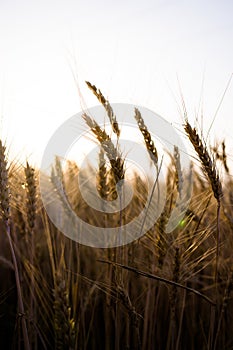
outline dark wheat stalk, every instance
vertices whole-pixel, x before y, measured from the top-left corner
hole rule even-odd
[[[105,153],[102,147],[100,147],[99,156],[99,160],[97,178],[97,189],[99,194],[102,199],[106,200],[110,197],[109,196],[108,173],[106,164]],[[111,341],[110,332],[111,328],[110,326],[112,318],[110,312],[109,312],[111,305],[112,300],[111,295],[111,294],[106,293],[106,300],[104,314],[105,312],[105,334],[106,332],[105,342],[106,348],[110,348],[111,346]],[[107,272],[106,275],[106,279],[107,283],[111,284],[112,282],[112,270],[113,272],[112,266],[108,266]],[[107,227],[107,219],[105,211],[105,202],[102,201],[102,209],[104,213],[104,227]],[[110,255],[111,254],[109,250],[105,252],[108,259]]]
[[[97,189],[99,194],[102,199],[108,200],[110,194],[109,190],[108,177],[108,172],[106,164],[105,153],[102,147],[100,146],[99,156],[99,160],[97,178]],[[111,349],[111,335],[110,337],[112,316],[109,311],[111,307],[112,299],[111,294],[106,293],[106,300],[104,308],[105,326],[105,345],[107,349]],[[106,283],[111,284],[112,282],[112,270],[113,272],[112,266],[108,266],[106,274]],[[101,201],[102,205],[102,209],[104,213],[104,217],[103,221],[104,227],[107,227],[107,216],[105,210],[105,202]],[[108,259],[111,255],[109,248],[106,252],[106,256]]]
[[[10,210],[10,191],[8,183],[8,174],[7,163],[5,153],[6,148],[2,145],[2,141],[0,139],[0,207],[1,215],[5,224],[7,237],[9,242],[13,263],[15,274],[16,283],[18,298],[18,315],[21,316],[24,344],[25,350],[30,350],[30,345],[29,341],[24,309],[23,298],[21,289],[19,272],[13,241],[11,235]]]
[[[165,278],[140,270],[134,267],[128,266],[126,266],[122,264],[116,263],[112,261],[107,261],[99,259],[97,261],[101,262],[99,263],[111,264],[135,273],[142,276],[162,282],[169,285],[174,286],[192,293],[200,297],[211,305],[215,307],[216,303],[208,297],[202,293],[190,287],[188,287],[177,282],[169,280]]]
[[[176,308],[177,304],[178,294],[177,286],[173,285],[171,289],[170,295],[171,313],[169,330],[168,334],[168,338],[167,349],[171,348],[170,347],[170,342],[172,346],[171,345],[172,350],[175,346],[176,332]],[[174,261],[173,276],[172,280],[176,283],[179,283],[180,273],[180,252],[178,247],[176,247],[175,250]]]
[[[151,194],[144,218],[142,223],[141,230],[143,229],[147,215],[148,210],[151,203],[155,188],[158,183],[159,170],[158,167],[158,153],[153,140],[150,133],[138,108],[135,108],[134,118],[137,122],[139,129],[143,136],[146,147],[150,157],[157,171],[157,175],[155,180],[153,186]],[[147,315],[149,310],[152,309],[154,310],[154,301],[156,305],[156,302],[153,298],[151,301],[151,294],[155,294],[154,288],[152,285],[151,281],[148,281],[148,289],[146,301],[145,314],[145,318],[147,321],[144,322],[143,334],[144,332],[142,347],[145,348],[149,337],[149,342],[153,335],[153,322]],[[155,267],[153,263],[152,269],[154,273]],[[158,194],[159,192],[159,186],[158,188]],[[160,167],[161,169],[162,161]]]
[[[162,212],[157,223],[157,229],[158,235],[157,239],[158,257],[158,266],[160,270],[162,270],[165,258],[169,244],[168,236],[166,234],[166,227],[170,217],[174,201],[174,185],[173,181],[174,175],[172,171],[172,167],[169,167],[168,170],[166,178],[166,198],[164,207]],[[175,175],[177,179],[177,174],[175,174]]]
[[[220,231],[219,224],[221,199],[223,195],[222,189],[222,185],[220,181],[219,176],[217,172],[215,164],[212,160],[208,152],[206,147],[203,143],[194,127],[193,129],[186,119],[186,122],[184,128],[195,150],[198,155],[202,165],[202,167],[211,185],[214,196],[217,202],[217,226],[216,243],[217,241],[216,248],[216,254],[215,277],[215,283],[217,287],[218,264],[219,256],[219,251]]]
[[[221,328],[221,325],[223,320],[224,314],[227,308],[230,298],[230,294],[233,288],[233,272],[231,272],[228,278],[228,279],[224,295],[221,309],[216,332],[214,346],[214,350],[218,349],[217,348],[217,343],[219,336]]]
[[[36,206],[37,198],[36,187],[36,183],[35,170],[27,163],[25,169],[24,169],[26,181],[26,208],[27,222],[30,239],[31,246],[30,247],[30,263],[32,267],[34,266],[35,244],[34,230],[36,217]],[[30,300],[30,321],[36,323],[35,319],[36,317],[36,311],[34,303],[35,291],[35,282],[34,271],[33,268],[31,273]],[[34,337],[34,341],[31,340],[36,349],[36,336],[33,331],[31,336]]]
[[[143,135],[147,150],[152,161],[155,166],[157,171],[157,175],[152,188],[151,194],[146,212],[146,214],[142,223],[141,230],[142,230],[145,223],[147,212],[148,209],[151,203],[155,188],[158,183],[158,179],[162,164],[163,158],[159,167],[158,164],[158,153],[153,140],[152,139],[151,135],[146,126],[139,110],[140,109],[135,108],[135,112],[134,116],[138,124],[138,126],[142,134]],[[158,188],[158,195],[159,193],[159,186]]]
[[[125,176],[124,161],[121,156],[117,147],[113,143],[110,137],[105,130],[100,127],[94,119],[90,118],[87,114],[83,114],[83,117],[86,123],[89,127],[104,150],[109,161],[111,166],[111,173],[115,181],[116,186],[119,191],[120,207],[122,209],[122,193],[121,189],[122,183],[121,181],[124,180]],[[121,328],[120,311],[118,303],[116,303],[115,312],[115,348],[116,350],[120,349],[120,340],[118,336],[119,331]],[[118,246],[122,243],[117,239],[117,246],[114,250],[114,259],[117,261],[122,259],[121,247]],[[123,284],[122,277],[122,270],[119,274],[115,268],[114,274],[116,286]],[[119,217],[120,225],[121,230],[123,219],[122,214],[122,210],[119,211],[120,219]]]

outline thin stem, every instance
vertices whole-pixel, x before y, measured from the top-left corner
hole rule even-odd
[[[155,189],[158,182],[158,180],[160,173],[162,165],[163,160],[163,156],[159,167],[158,169],[157,167],[157,173],[156,178],[153,185],[151,193],[148,204],[146,208],[145,214],[142,222],[139,238],[140,237],[142,236],[142,232],[144,227],[148,212],[150,206],[152,201]]]
[[[192,288],[185,286],[181,284],[164,278],[145,272],[129,266],[127,266],[117,263],[110,261],[106,261],[97,259],[99,260],[96,260],[103,263],[112,264],[118,266],[122,268],[133,272],[148,278],[157,280],[161,282],[175,286],[186,290],[197,295],[205,300],[212,305],[216,306],[216,303],[205,295],[198,291]]]
[[[23,302],[21,287],[20,283],[19,272],[15,253],[11,236],[10,226],[9,222],[7,222],[6,227],[6,231],[10,247],[13,263],[15,274],[16,283],[18,298],[19,315],[21,316],[22,320],[22,326],[25,350],[30,350],[30,345],[29,341],[27,328],[26,324],[24,307]]]
[[[219,255],[219,251],[220,233],[220,211],[221,205],[220,201],[218,201],[217,210],[217,217],[216,234],[216,257],[215,274],[215,281],[216,291],[217,291],[218,273]]]

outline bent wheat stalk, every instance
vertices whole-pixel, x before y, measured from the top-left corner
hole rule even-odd
[[[190,287],[188,287],[177,282],[169,280],[165,278],[160,277],[153,274],[152,274],[139,270],[136,268],[130,266],[126,266],[122,264],[116,263],[112,261],[100,260],[99,258],[97,261],[102,263],[111,264],[135,273],[142,276],[152,279],[157,280],[176,287],[186,290],[202,298],[210,304],[214,306],[216,305],[216,303],[208,297],[202,293]]]

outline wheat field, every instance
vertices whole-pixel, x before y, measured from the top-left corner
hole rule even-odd
[[[207,145],[196,128],[192,127],[186,117],[183,128],[198,161],[191,168],[193,175],[193,189],[191,201],[183,219],[170,234],[166,234],[166,227],[177,199],[182,194],[182,171],[180,165],[179,149],[175,146],[166,175],[166,201],[160,217],[145,235],[127,245],[109,248],[92,248],[71,240],[62,234],[50,220],[42,203],[39,188],[39,171],[26,162],[24,166],[8,159],[7,145],[0,141],[0,206],[1,212],[0,225],[1,229],[0,242],[0,349],[130,349],[167,349],[216,349],[233,349],[233,202],[233,181],[227,158],[225,141],[212,148]],[[148,191],[147,186],[139,174],[134,174],[133,184],[134,194],[130,204],[120,213],[106,213],[90,208],[80,194],[78,186],[79,164],[68,160],[64,169],[57,157],[50,177],[54,187],[54,196],[59,195],[59,189],[55,187],[57,177],[62,183],[64,192],[73,210],[84,221],[97,227],[120,227],[135,218],[143,209]],[[83,114],[84,122],[100,146],[99,157],[99,167],[96,172],[97,190],[101,198],[110,201],[117,197],[117,183],[125,178],[124,156],[104,128],[100,127],[88,114]],[[135,108],[135,119],[141,132],[152,165],[159,171],[159,152],[139,110]],[[110,103],[94,85],[87,83],[105,109],[113,131],[120,143],[120,127]],[[218,166],[224,169],[224,176],[219,176]]]

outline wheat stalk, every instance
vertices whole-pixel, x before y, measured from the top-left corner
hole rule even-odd
[[[170,296],[171,314],[169,327],[167,348],[169,349],[171,344],[171,348],[174,349],[174,344],[176,336],[175,332],[176,330],[176,324],[175,320],[176,316],[176,309],[178,293],[177,287],[178,286],[174,285],[171,287]],[[180,255],[179,248],[177,247],[175,248],[174,265],[173,272],[173,276],[172,280],[176,283],[180,282],[179,281],[180,275]]]
[[[3,145],[0,139],[0,204],[1,214],[6,228],[6,232],[10,247],[13,263],[15,274],[16,283],[18,296],[18,311],[20,316],[22,316],[22,328],[23,332],[24,346],[26,350],[30,350],[30,345],[29,341],[24,309],[23,298],[21,288],[19,272],[15,251],[13,241],[11,235],[10,211],[10,192],[8,182],[8,173],[7,162],[5,154],[6,149]]]
[[[111,264],[135,273],[139,275],[165,283],[169,285],[175,286],[182,289],[186,290],[200,297],[206,301],[211,305],[215,306],[217,304],[216,303],[204,294],[190,287],[188,287],[177,282],[169,280],[165,278],[149,273],[146,272],[130,266],[126,266],[122,264],[117,263],[112,261],[100,260],[101,259],[97,260],[102,263]]]
[[[30,251],[30,263],[33,268],[34,265],[35,243],[34,231],[36,216],[36,206],[37,198],[36,187],[37,189],[36,183],[35,170],[27,163],[25,169],[24,169],[26,181],[26,207],[27,223],[29,231],[30,237],[30,244],[31,242]],[[30,319],[36,323],[36,312],[34,300],[35,294],[35,281],[34,270],[32,269],[31,273],[30,288]],[[37,340],[34,327],[29,327],[33,329],[31,329],[31,335],[30,339],[35,348],[37,347]]]
[[[216,237],[216,253],[215,274],[214,279],[215,283],[216,293],[216,298],[217,300],[218,269],[219,256],[220,234],[220,211],[221,199],[223,195],[222,189],[222,185],[220,181],[219,176],[217,172],[215,164],[212,160],[206,147],[199,136],[196,129],[191,127],[187,119],[186,120],[184,128],[195,150],[198,155],[202,165],[203,170],[207,177],[211,185],[214,196],[217,201],[217,214]]]

